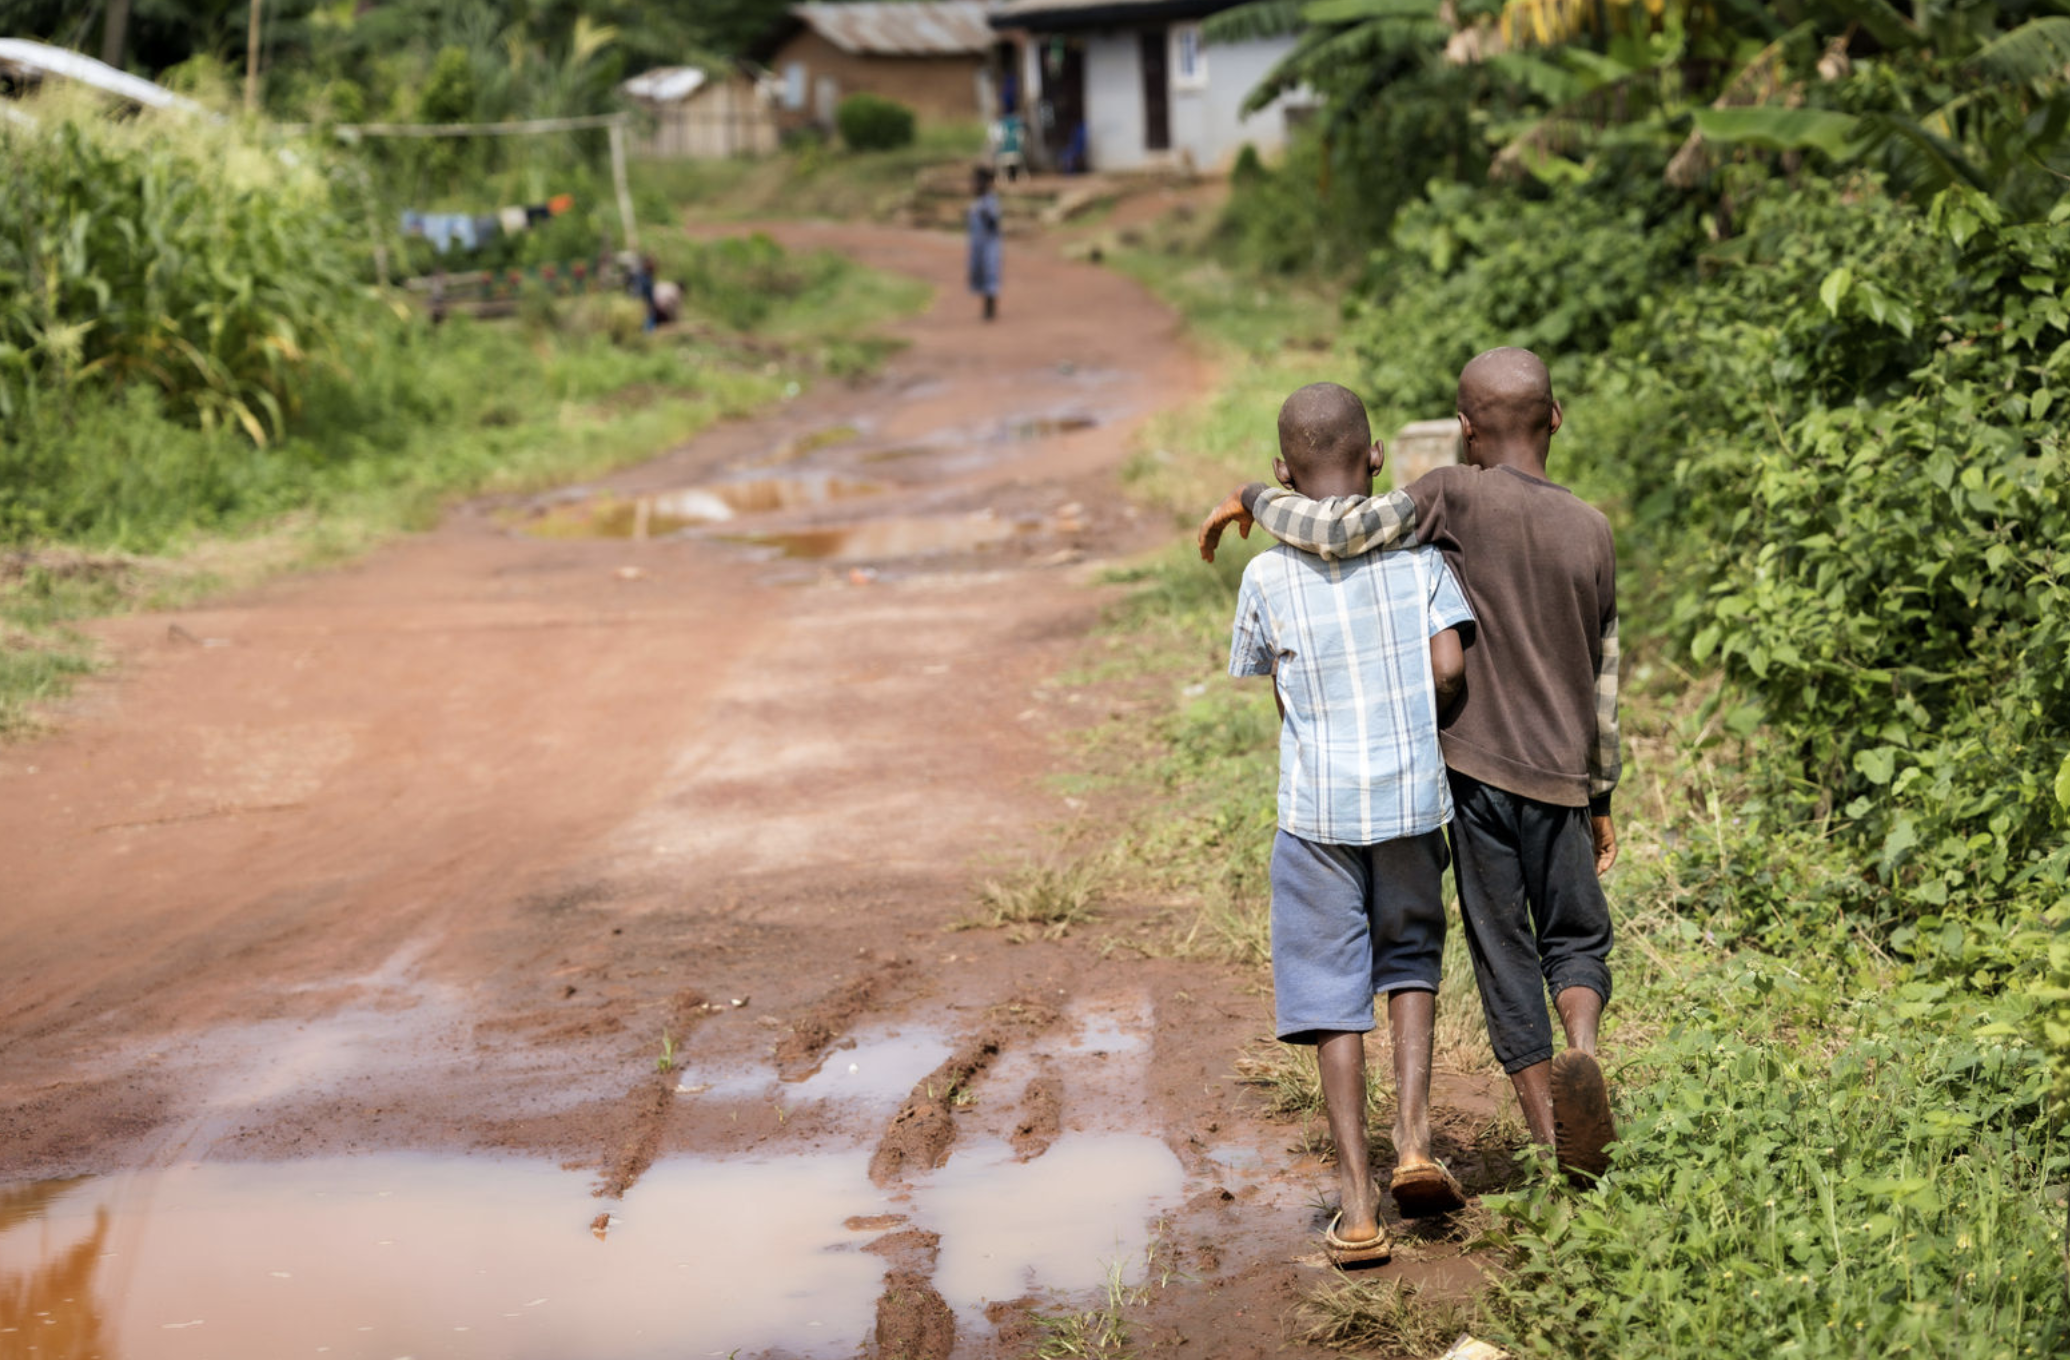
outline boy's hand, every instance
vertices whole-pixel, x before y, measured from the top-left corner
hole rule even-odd
[[[1205,561],[1212,562],[1224,530],[1232,523],[1238,527],[1240,535],[1247,539],[1254,523],[1252,515],[1244,507],[1241,490],[1232,493],[1210,513],[1199,528],[1197,542],[1201,558]]]
[[[1612,819],[1609,815],[1591,817],[1592,838],[1596,856],[1596,870],[1599,877],[1608,873],[1617,859],[1618,847]]]

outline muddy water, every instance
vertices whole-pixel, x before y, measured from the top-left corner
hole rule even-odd
[[[736,536],[738,542],[777,548],[786,557],[839,560],[880,559],[979,549],[995,545],[1033,528],[986,513],[956,516],[903,516],[791,531]]]
[[[944,1167],[913,1191],[915,1222],[942,1235],[934,1285],[951,1306],[975,1313],[987,1301],[1010,1300],[1037,1289],[1075,1293],[1098,1288],[1117,1264],[1130,1284],[1143,1278],[1154,1216],[1179,1205],[1184,1171],[1169,1148],[1157,1138],[1126,1134],[1065,1134],[1041,1157],[1021,1164],[1002,1142],[958,1150]]]
[[[525,533],[552,538],[655,538],[693,527],[728,521],[738,516],[817,507],[883,491],[880,483],[831,475],[803,473],[793,476],[727,480],[631,498],[601,496],[556,506],[521,522]]]
[[[984,1332],[983,1304],[1031,1292],[1095,1290],[1117,1263],[1130,1280],[1141,1278],[1155,1215],[1178,1204],[1183,1173],[1168,1147],[1143,1136],[1066,1134],[1042,1158],[1018,1164],[1005,1144],[972,1145],[904,1194],[888,1195],[870,1185],[866,1149],[774,1159],[669,1159],[652,1168],[598,1236],[588,1226],[597,1209],[588,1174],[529,1160],[394,1155],[270,1164],[193,1165],[116,1177],[0,1188],[0,1360],[90,1355],[171,1360],[299,1355],[377,1358],[566,1356],[618,1360],[776,1351],[802,1357],[852,1355],[869,1334],[886,1267],[866,1246],[887,1212],[942,1234],[935,1284],[975,1335]]]
[[[685,1356],[780,1347],[800,1355],[849,1355],[870,1326],[885,1267],[842,1220],[884,1208],[867,1179],[865,1153],[770,1162],[679,1162],[655,1167],[602,1241],[585,1226],[596,1208],[586,1175],[528,1161],[389,1156],[265,1165],[208,1165],[0,1192],[0,1329],[0,1356],[252,1357],[325,1354],[339,1357]]]

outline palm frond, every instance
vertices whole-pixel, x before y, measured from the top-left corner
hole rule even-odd
[[[1303,13],[1305,0],[1250,0],[1205,19],[1202,26],[1203,36],[1209,43],[1228,43],[1282,36],[1300,31],[1304,24]]]
[[[2052,16],[2034,19],[2007,32],[1978,50],[1967,64],[1987,75],[2009,83],[2048,80],[2062,81],[2070,67],[2070,17]]]
[[[1905,49],[1920,46],[1928,37],[1907,17],[1886,0],[1829,0],[1833,8],[1850,20],[1858,24],[1886,48]]]

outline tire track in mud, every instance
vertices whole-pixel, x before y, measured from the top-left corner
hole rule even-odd
[[[889,1265],[885,1287],[877,1303],[872,1354],[879,1360],[945,1360],[953,1348],[957,1331],[953,1311],[931,1282],[939,1255],[939,1234],[911,1228],[885,1234],[864,1249],[885,1258]]]
[[[808,1075],[823,1061],[829,1047],[845,1033],[857,1016],[882,1007],[883,1002],[910,979],[914,967],[910,959],[894,958],[838,987],[809,1006],[790,1026],[775,1048],[775,1061],[780,1079],[795,1080]]]
[[[634,1084],[627,1096],[628,1126],[610,1160],[605,1165],[603,1178],[592,1193],[599,1198],[621,1199],[656,1158],[674,1103],[678,1077],[673,1068],[657,1065],[655,1071]],[[678,1045],[713,1008],[702,992],[686,988],[673,996],[663,1032]]]

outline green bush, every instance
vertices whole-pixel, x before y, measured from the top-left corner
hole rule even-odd
[[[915,118],[911,109],[890,99],[865,92],[848,96],[841,101],[836,110],[836,122],[843,144],[852,151],[892,150],[912,144],[915,133]]]
[[[303,382],[337,358],[340,331],[355,326],[371,304],[354,279],[353,247],[320,167],[307,156],[272,155],[224,128],[161,118],[122,123],[84,116],[33,129],[0,123],[0,158],[10,169],[0,180],[0,429],[13,424],[36,404],[143,384],[157,390],[169,412],[205,427],[234,426],[260,443],[281,436],[294,414]]]

